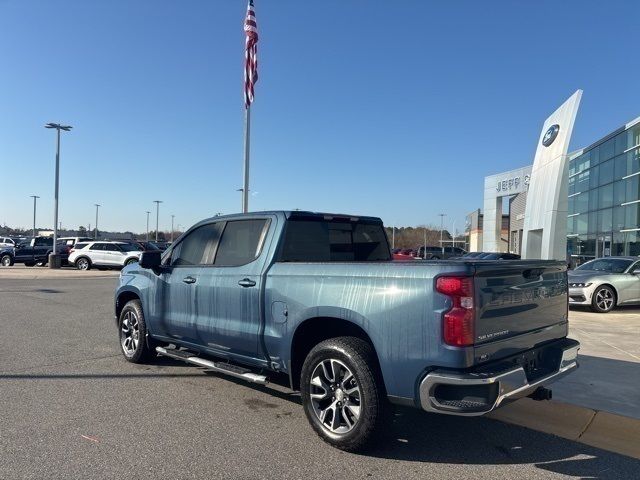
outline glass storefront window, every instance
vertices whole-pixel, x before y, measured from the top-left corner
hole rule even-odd
[[[582,192],[586,192],[589,188],[589,182],[591,171],[591,169],[580,173],[576,177],[572,177],[576,179],[575,188],[575,193]]]
[[[597,208],[608,208],[613,206],[613,184],[609,184],[604,186],[599,189],[599,193],[598,197],[599,203]]]
[[[581,234],[586,234],[588,230],[587,217],[587,215],[579,215],[575,217],[574,218],[576,223],[575,225],[576,233]]]
[[[613,181],[614,175],[614,163],[613,159],[600,164],[599,169],[599,174],[598,185],[604,185]]]
[[[623,132],[619,134],[615,137],[615,155],[619,155],[623,153],[629,147],[634,146],[629,142],[631,139],[631,131],[629,130]]]
[[[614,158],[614,179],[617,180],[627,175],[627,155],[621,155]]]
[[[602,162],[611,158],[615,155],[615,138],[613,138],[600,145],[600,161]]]
[[[625,228],[625,212],[624,207],[620,206],[613,207],[613,220],[612,229],[615,231],[619,231]]]
[[[599,185],[599,166],[595,166],[590,169],[589,188],[597,188]]]
[[[569,167],[569,176],[574,175],[584,171],[585,170],[589,169],[590,165],[590,155],[588,152],[571,161]]]
[[[575,207],[575,213],[585,213],[588,211],[589,201],[589,192],[584,192],[574,197]]]
[[[569,195],[573,195],[575,193],[575,189],[576,181],[575,183],[576,178],[575,176],[571,176],[569,177],[568,186],[568,193]]]
[[[626,202],[630,202],[635,201],[640,199],[639,195],[640,179],[640,175],[635,175],[637,176],[630,177],[625,180],[626,190],[626,199],[625,197]]]
[[[640,228],[640,208],[639,210],[640,203],[636,203],[634,204],[626,205],[623,207],[625,210],[625,229],[629,229]]]
[[[568,200],[568,215],[572,215],[577,212],[575,212],[575,197],[569,197]]]
[[[611,232],[612,230],[613,209],[607,208],[597,212],[597,218],[598,232]]]
[[[613,198],[614,205],[618,206],[626,202],[626,182],[623,180],[615,182],[613,185],[614,187],[614,200]]]
[[[601,189],[593,189],[588,192],[589,199],[588,202],[588,210],[590,211],[597,210],[599,207],[598,198],[599,190]]]

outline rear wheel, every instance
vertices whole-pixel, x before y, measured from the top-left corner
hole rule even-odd
[[[91,268],[91,264],[88,258],[84,257],[80,257],[82,258],[77,259],[75,263],[77,269],[80,270],[88,270]]]
[[[12,259],[10,255],[6,254],[7,255],[3,255],[0,259],[0,265],[7,267],[13,265],[13,263]]]
[[[356,337],[336,337],[322,342],[312,349],[305,360],[301,374],[301,394],[304,411],[312,427],[323,440],[333,446],[346,451],[355,451],[364,448],[374,437],[384,420],[386,404],[386,398],[381,376],[376,366],[377,362],[372,347],[366,342]]]
[[[152,342],[147,343],[147,330],[141,303],[139,300],[130,300],[123,308],[120,314],[118,323],[119,329],[119,337],[121,350],[126,360],[133,363],[143,363],[154,357],[155,353]]]
[[[611,287],[607,286],[601,286],[597,287],[593,294],[592,301],[592,310],[598,313],[607,313],[611,311],[614,307],[616,303],[616,297],[615,293]]]

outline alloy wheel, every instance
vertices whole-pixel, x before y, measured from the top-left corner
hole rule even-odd
[[[77,265],[78,269],[83,270],[87,270],[89,265],[88,261],[85,259],[80,259],[79,261],[78,259]]]
[[[123,350],[127,356],[133,356],[137,349],[140,339],[139,325],[137,315],[131,311],[127,311],[124,315],[121,326],[121,331],[120,335],[121,339],[121,343]]]
[[[6,256],[2,257],[2,262],[1,260],[2,265],[6,267],[10,266],[11,262],[11,258],[9,256]]]
[[[601,310],[605,311],[610,310],[613,306],[614,301],[612,292],[609,290],[604,288],[596,291],[596,304]]]
[[[360,388],[355,377],[351,371],[342,361],[335,359],[324,359],[314,368],[310,382],[310,397],[315,415],[324,428],[335,434],[344,434],[352,430],[359,421],[361,409],[361,395]]]

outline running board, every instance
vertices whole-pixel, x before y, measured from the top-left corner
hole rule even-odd
[[[155,351],[161,355],[180,360],[220,373],[228,375],[253,383],[264,385],[268,384],[268,380],[266,376],[256,374],[247,369],[234,365],[226,363],[210,361],[197,356],[197,355],[183,350],[169,349],[157,346]]]

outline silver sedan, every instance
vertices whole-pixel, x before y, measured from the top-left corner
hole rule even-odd
[[[640,304],[640,259],[636,257],[606,257],[592,260],[583,264],[574,270],[568,272],[569,294],[569,305],[581,305],[590,306],[595,312],[604,313],[611,311],[615,306],[622,305]]]

